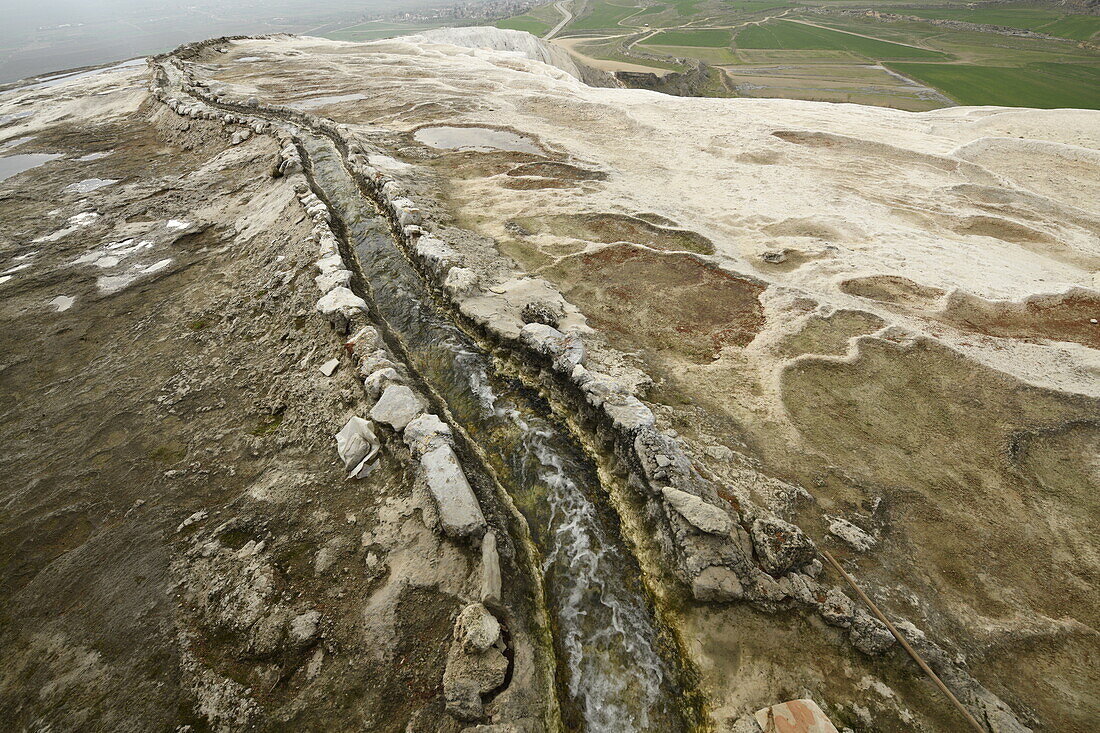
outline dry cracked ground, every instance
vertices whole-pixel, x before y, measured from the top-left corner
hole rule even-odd
[[[889,616],[947,649],[954,663],[1007,704],[1021,729],[1093,731],[1100,712],[1100,544],[1100,112],[959,108],[923,113],[779,100],[690,99],[587,86],[563,69],[524,57],[489,31],[358,44],[289,37],[223,42],[187,59],[195,77],[220,96],[307,111],[332,120],[376,151],[369,163],[399,182],[472,263],[529,272],[550,282],[577,311],[577,330],[641,390],[661,429],[679,437],[700,473],[786,520],[836,556]],[[332,435],[370,407],[340,336],[315,310],[312,225],[287,177],[273,175],[280,147],[269,135],[236,136],[220,122],[179,117],[149,94],[151,69],[136,65],[0,94],[0,507],[0,707],[13,730],[310,730],[459,731],[475,724],[447,714],[443,680],[455,619],[478,580],[478,549],[439,533],[432,500],[404,444],[386,433],[376,470],[349,482]],[[661,572],[659,554],[624,502],[622,527],[690,676],[698,730],[753,731],[752,711],[793,698],[814,698],[839,727],[858,731],[963,731],[964,723],[899,647],[872,657],[853,648],[842,631],[791,605],[697,602]],[[510,659],[508,679],[485,697],[484,730],[544,730],[560,724],[569,685],[547,683],[530,659]],[[514,527],[501,533],[511,655],[544,655],[541,591]],[[567,711],[565,727],[645,731],[632,723],[593,725]]]

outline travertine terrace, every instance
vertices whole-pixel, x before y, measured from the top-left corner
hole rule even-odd
[[[759,731],[753,711],[794,698],[813,698],[841,730],[963,731],[964,721],[822,556],[833,554],[988,731],[1088,731],[1100,708],[1096,524],[1100,502],[1100,112],[959,107],[927,113],[781,100],[679,98],[625,88],[522,32],[464,28],[362,45],[299,37],[217,39],[55,86],[16,88],[0,95],[2,155],[55,155],[1,182],[4,454],[0,639],[9,662],[0,676],[0,702],[22,729],[349,729],[409,731],[678,730]]]

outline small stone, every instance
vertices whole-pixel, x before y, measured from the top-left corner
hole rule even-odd
[[[452,644],[443,678],[444,694],[447,712],[458,719],[465,721],[479,720],[484,714],[481,696],[499,687],[504,681],[508,666],[507,660],[500,650],[494,646],[482,652],[469,652],[462,644]]]
[[[332,375],[339,366],[339,359],[334,358],[325,362],[319,367],[319,371],[325,376],[328,377]]]
[[[386,387],[378,401],[370,411],[370,415],[373,420],[390,426],[396,431],[402,431],[412,420],[423,412],[425,405],[424,401],[411,389],[404,385],[392,384]]]
[[[853,618],[850,629],[849,637],[854,646],[861,652],[870,656],[880,655],[889,649],[895,644],[896,640],[887,627],[880,620],[861,610]]]
[[[483,538],[481,551],[481,578],[480,599],[483,604],[496,605],[501,604],[502,590],[502,581],[495,533],[489,530]]]
[[[425,471],[427,482],[438,509],[443,530],[448,536],[457,537],[475,536],[483,533],[486,525],[480,506],[451,446],[444,445],[424,454],[420,460],[421,464]]]
[[[178,533],[184,529],[206,518],[208,514],[206,510],[199,510],[191,515],[178,525],[176,531]]]
[[[249,648],[252,653],[261,656],[265,656],[276,653],[283,645],[286,632],[286,613],[277,609],[259,619],[253,624],[249,637]]]
[[[327,274],[336,272],[345,269],[343,261],[337,252],[326,256],[316,261],[315,265],[321,274]]]
[[[473,681],[462,679],[456,679],[447,684],[445,679],[444,690],[445,708],[447,713],[459,721],[469,722],[480,720],[484,715],[484,710],[480,692]]]
[[[826,517],[830,521],[829,532],[859,552],[865,552],[873,548],[877,541],[873,536],[854,524],[840,517]]]
[[[377,398],[390,384],[399,384],[400,378],[394,367],[386,367],[374,371],[364,378],[364,388],[371,397]]]
[[[381,345],[381,338],[377,330],[371,326],[364,326],[345,342],[345,347],[354,355],[362,357],[363,354],[370,353],[378,349]]]
[[[319,632],[320,613],[316,611],[310,611],[292,618],[290,625],[290,639],[299,645],[306,645],[316,637]]]
[[[823,569],[821,561],[815,558],[815,559],[808,563],[803,568],[803,572],[811,578],[815,579],[819,577]]]
[[[478,284],[478,276],[474,271],[463,267],[454,267],[449,270],[444,280],[443,285],[444,290],[453,298],[462,298],[471,294],[477,290]]]
[[[554,327],[540,322],[528,322],[520,331],[520,341],[538,354],[552,358],[557,357],[565,351],[565,335]]]
[[[787,592],[791,597],[804,604],[811,605],[815,603],[815,594],[818,588],[818,584],[811,578],[800,573],[792,573],[788,576],[785,576],[783,580],[787,580]]]
[[[376,454],[380,448],[380,444],[369,421],[354,415],[334,437],[337,443],[338,454],[345,465],[345,469],[351,472],[351,476],[358,476],[365,466]]]
[[[462,644],[468,650],[474,652],[483,652],[495,644],[500,637],[501,628],[499,622],[487,608],[479,602],[469,605],[461,612],[456,621],[453,633],[454,639]]]
[[[819,607],[819,611],[825,622],[831,625],[846,628],[850,626],[854,615],[855,609],[854,603],[850,598],[837,588],[832,588],[828,592],[824,601]]]
[[[605,413],[611,420],[616,429],[627,434],[632,435],[645,428],[652,427],[655,423],[655,416],[652,411],[633,395],[607,400],[603,403],[603,409]]]
[[[385,350],[379,349],[362,356],[359,366],[359,371],[365,377],[381,369],[396,369],[396,365],[388,358],[389,354]]]
[[[324,657],[324,652],[322,647],[318,646],[314,652],[306,668],[306,675],[307,679],[315,679],[320,672]]]
[[[367,312],[367,303],[345,287],[335,287],[317,301],[316,309],[328,318],[338,332],[342,334],[347,332],[353,318]]]
[[[783,585],[770,575],[764,572],[757,570],[757,574],[755,578],[757,586],[757,591],[762,595],[763,599],[773,602],[779,602],[788,596],[789,584],[786,589]]]
[[[521,319],[527,324],[537,323],[547,325],[556,328],[564,315],[564,311],[560,304],[546,301],[527,302],[523,307],[521,313]]]
[[[698,497],[683,491],[670,487],[666,487],[661,490],[665,500],[686,520],[693,526],[704,532],[721,535],[728,535],[732,529],[733,522],[727,513]]]
[[[781,576],[812,561],[816,553],[816,549],[812,541],[797,527],[776,517],[764,516],[756,519],[752,524],[751,533],[754,544],[765,570],[774,576]]]
[[[347,288],[350,286],[352,275],[351,271],[344,269],[339,269],[318,275],[314,278],[316,286],[322,293],[326,293],[338,287]]]
[[[718,444],[706,446],[704,450],[710,457],[716,460],[728,461],[733,458],[734,452],[726,446]]]
[[[451,444],[453,439],[450,426],[445,423],[435,414],[426,413],[409,422],[404,431],[404,442],[414,457],[419,458],[424,454],[445,444]]]

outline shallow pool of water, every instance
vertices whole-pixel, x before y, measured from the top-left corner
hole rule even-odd
[[[42,153],[32,153],[30,154],[18,154],[0,158],[0,182],[25,171],[62,157],[62,154]]]
[[[8,140],[0,144],[0,150],[8,150],[19,146],[34,139],[34,136],[25,136]]]
[[[532,139],[509,131],[480,127],[433,126],[418,129],[413,135],[416,140],[426,145],[440,149],[470,150],[479,151],[508,151],[541,154],[541,150]]]
[[[117,183],[119,179],[111,179],[89,178],[69,185],[65,189],[65,191],[80,193],[89,193],[103,187]]]

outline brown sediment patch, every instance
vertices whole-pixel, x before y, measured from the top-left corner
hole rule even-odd
[[[635,213],[634,217],[655,225],[660,226],[676,228],[680,228],[677,222],[661,215],[654,213],[642,212],[640,213]]]
[[[743,163],[759,165],[773,165],[782,162],[784,158],[779,152],[772,150],[759,150],[740,153],[736,156],[736,160]]]
[[[985,236],[1015,243],[1050,243],[1055,240],[1046,233],[1008,219],[984,215],[967,217],[952,228],[956,233],[970,235]]]
[[[917,283],[907,278],[889,275],[878,275],[847,279],[839,284],[840,290],[847,294],[884,303],[925,307],[931,305],[946,292],[942,289]]]
[[[517,166],[531,161],[539,157],[529,153],[510,151],[492,151],[486,152],[462,150],[433,150],[433,156],[428,160],[429,164],[438,169],[446,178],[463,180],[492,177],[506,174]]]
[[[927,338],[902,344],[866,337],[853,360],[805,357],[788,366],[782,373],[782,401],[805,446],[865,485],[874,486],[884,495],[896,544],[883,548],[881,559],[896,574],[907,565],[932,574],[931,582],[950,591],[977,613],[995,617],[1006,615],[1019,602],[1054,618],[1061,615],[1066,605],[1078,606],[1081,621],[1095,624],[1095,589],[1088,580],[1098,572],[1096,553],[1081,553],[1080,548],[1093,542],[1090,535],[1076,536],[1071,529],[1081,523],[1060,518],[1097,512],[1095,491],[1082,499],[1079,491],[1055,495],[1020,473],[1012,446],[1027,445],[1027,436],[1055,433],[1097,415],[1097,400],[1030,386],[1010,376],[984,366]],[[1089,475],[1091,456],[1065,449],[1059,452],[1059,476]],[[1045,588],[1048,577],[1066,578],[1064,598],[1052,599]],[[909,578],[916,588],[927,579]]]
[[[1100,293],[1080,288],[1075,288],[1063,294],[1030,296],[1021,301],[993,301],[960,291],[952,293],[946,301],[941,317],[944,321],[962,329],[997,337],[1025,339],[1044,339],[1076,342],[1092,348],[1100,348],[1100,324],[1090,322],[1090,318],[1100,318]]]
[[[783,130],[772,131],[773,136],[790,143],[817,148],[828,148],[839,147],[841,144],[841,138],[835,136],[805,131]]]
[[[701,254],[712,254],[715,248],[709,239],[693,231],[658,226],[638,217],[606,213],[551,215],[519,218],[514,222],[531,233],[548,233],[556,236],[608,244],[619,242],[628,242],[662,250],[695,252]]]
[[[1082,511],[1077,517],[1085,528],[1100,525],[1100,504],[1093,501],[1095,491],[1090,488],[1100,482],[1100,463],[1081,461],[1082,457],[1100,455],[1100,418],[1095,420],[1064,424],[1050,431],[1021,434],[1010,443],[1009,456],[1022,472],[1033,478],[1037,486],[1052,498],[1058,500],[1069,500],[1079,504]]]
[[[504,180],[499,184],[504,188],[515,190],[527,190],[558,189],[571,188],[575,186],[575,183],[571,181],[564,181],[550,178],[532,177],[519,177]]]
[[[785,368],[781,378],[782,402],[802,441],[792,447],[797,460],[813,455],[827,465],[843,467],[847,485],[862,487],[877,499],[873,509],[883,527],[879,547],[858,560],[865,582],[906,586],[917,599],[937,598],[937,616],[926,621],[939,638],[973,639],[972,647],[981,647],[991,619],[1002,620],[1010,634],[1026,634],[1030,618],[1062,619],[1096,628],[1098,607],[1097,588],[1100,560],[1094,530],[1100,508],[1096,494],[1099,400],[1036,387],[970,359],[929,339],[899,344],[872,337],[862,339],[853,359],[803,357]],[[1011,704],[1029,707],[1057,730],[1089,730],[1091,715],[1058,695],[1082,700],[1090,695],[1097,671],[1060,652],[1074,645],[1053,639],[1025,645],[1010,643],[970,657],[970,668],[977,679],[995,681],[996,691]],[[818,507],[847,500],[846,494],[823,482],[814,487]],[[920,604],[895,597],[885,603],[901,616],[921,616]],[[1059,681],[1055,696],[1036,695],[1036,677]],[[1027,675],[1013,671],[1020,663],[1028,667]]]
[[[651,350],[672,352],[698,363],[710,362],[725,346],[743,346],[752,341],[765,322],[759,297],[765,286],[755,281],[732,274],[688,254],[661,254],[629,244],[615,244],[594,252],[564,259],[545,272],[563,291],[564,295],[584,312],[590,324],[607,334],[616,348],[627,350]]]
[[[519,165],[506,173],[510,176],[536,176],[576,181],[583,180],[604,180],[608,178],[607,174],[601,171],[585,169],[565,163],[549,161],[541,161]]]
[[[846,238],[841,230],[827,222],[808,217],[800,217],[786,219],[766,226],[763,231],[774,236],[779,236],[822,239],[832,241],[842,240]]]
[[[981,171],[978,166],[951,158],[918,152],[883,143],[825,132],[790,130],[777,130],[772,132],[773,136],[790,143],[817,149],[834,149],[839,152],[896,164],[915,164],[927,166],[944,172],[954,172],[963,167],[972,172]],[[989,175],[984,175],[983,179],[990,179]]]
[[[828,355],[842,355],[847,352],[849,340],[853,337],[874,332],[885,326],[885,321],[876,315],[863,311],[844,309],[825,316],[815,315],[810,316],[799,331],[784,338],[777,350],[781,354],[788,356],[795,356],[806,353]]]

